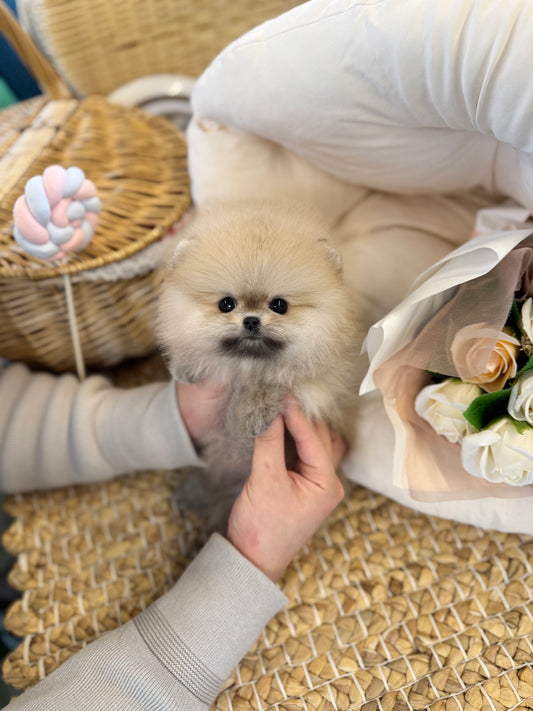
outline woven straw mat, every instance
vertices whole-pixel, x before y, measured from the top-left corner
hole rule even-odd
[[[269,623],[212,707],[219,711],[263,709],[298,710],[360,709],[381,711],[423,709],[434,711],[533,709],[533,537],[491,532],[418,513],[356,485],[314,538],[293,561],[280,584],[291,602]],[[15,520],[4,538],[5,547],[18,556],[9,581],[24,594],[8,611],[5,625],[24,640],[4,663],[4,680],[21,689],[45,676],[86,643],[137,614],[171,586],[206,539],[201,519],[185,512],[173,512],[168,501],[180,478],[177,472],[146,472],[105,483],[11,497],[6,507]]]

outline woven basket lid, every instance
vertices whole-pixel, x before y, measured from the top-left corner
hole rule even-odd
[[[0,115],[0,173],[2,177],[0,188],[0,278],[17,278],[42,279],[96,268],[124,259],[160,238],[185,211],[190,203],[185,139],[175,127],[164,119],[146,115],[142,110],[114,105],[102,97],[95,96],[82,101],[70,98],[49,101],[41,97],[3,111]],[[53,265],[27,255],[14,240],[12,211],[16,199],[23,193],[26,182],[34,175],[41,175],[45,168],[54,164],[80,167],[95,184],[103,204],[98,226],[91,242],[83,252],[69,254],[63,262]]]
[[[26,25],[62,76],[80,95],[105,94],[140,76],[162,73],[177,73],[197,77],[226,45],[255,26],[300,4],[301,0],[199,0],[162,0],[115,2],[103,0],[19,0],[17,4],[22,13]]]
[[[0,1],[0,32],[9,42],[43,88],[45,95],[0,111],[0,274],[0,278],[28,278],[37,280],[94,269],[127,258],[160,238],[185,211],[190,203],[185,140],[177,128],[162,118],[149,116],[139,109],[114,105],[99,95],[80,101],[74,97],[46,58],[22,29],[4,2]],[[87,248],[80,254],[71,253],[60,263],[52,265],[24,253],[13,238],[13,207],[31,177],[42,174],[47,167],[54,164],[79,167],[96,186],[103,205],[96,233]]]

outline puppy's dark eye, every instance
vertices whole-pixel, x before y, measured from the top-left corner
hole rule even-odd
[[[287,302],[283,299],[279,298],[275,298],[270,302],[269,307],[271,310],[279,314],[284,314],[287,312],[288,306]]]
[[[229,296],[224,298],[219,302],[218,306],[221,312],[226,313],[230,312],[235,308],[237,304],[236,300],[232,297]]]

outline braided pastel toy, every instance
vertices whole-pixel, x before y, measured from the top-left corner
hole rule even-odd
[[[13,214],[15,223],[14,236],[19,246],[32,256],[47,260],[58,260],[70,251],[81,251],[89,244],[97,224],[101,206],[94,183],[86,178],[84,173],[79,167],[70,167],[66,169],[58,165],[47,167],[42,176],[33,176],[26,184],[24,194],[18,198],[14,205]]]
[[[30,178],[26,184],[24,194],[16,200],[13,210],[14,222],[14,237],[19,246],[32,256],[45,260],[58,260],[71,251],[81,251],[89,244],[97,224],[101,206],[94,183],[86,178],[84,173],[79,167],[70,167],[66,169],[58,165],[53,165],[45,169],[43,175]],[[63,276],[66,303],[73,348],[78,376],[82,381],[85,376],[85,367],[76,317],[72,287],[69,276],[66,272]]]

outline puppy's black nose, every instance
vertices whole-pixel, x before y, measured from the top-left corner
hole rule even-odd
[[[247,330],[251,332],[259,328],[261,324],[260,318],[253,316],[248,316],[243,319],[243,327]]]

